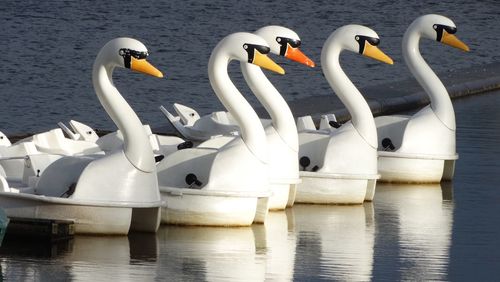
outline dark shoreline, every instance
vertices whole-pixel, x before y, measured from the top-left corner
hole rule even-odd
[[[367,100],[374,116],[384,115],[398,113],[425,106],[429,103],[429,99],[423,90],[413,77],[403,80],[360,88],[360,91]],[[455,99],[467,96],[479,94],[495,90],[500,88],[500,62],[490,63],[491,64],[477,66],[440,73],[438,75],[448,91],[451,98]],[[345,121],[350,119],[350,115],[339,100],[332,91],[331,95],[316,96],[290,101],[288,103],[295,117],[311,115],[315,121],[323,114],[330,113],[334,113],[339,121]],[[262,116],[265,112],[264,108],[260,108],[256,111]]]
[[[374,116],[386,115],[410,111],[428,104],[429,98],[414,78],[407,78],[407,79],[360,88],[360,91],[368,102]],[[464,69],[452,70],[438,74],[438,76],[444,84],[448,91],[451,98],[454,99],[483,93],[495,90],[500,88],[500,61],[488,64],[470,67]],[[350,115],[336,96],[332,90],[330,95],[318,95],[291,101],[287,101],[295,117],[307,115],[311,115],[315,121],[318,121],[321,115],[329,113],[334,113],[338,121],[344,122],[350,119]],[[153,128],[153,132],[166,135],[178,135],[173,126],[161,126],[163,127]],[[11,135],[9,138],[12,142],[31,136],[33,133]],[[264,108],[260,107],[255,110],[262,117],[269,117]],[[109,133],[109,130],[95,129],[99,136]]]

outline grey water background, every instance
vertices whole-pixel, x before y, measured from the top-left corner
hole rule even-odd
[[[454,182],[429,185],[396,185],[378,184],[374,202],[353,206],[295,205],[285,211],[270,213],[266,224],[240,228],[224,228],[161,226],[157,234],[132,233],[128,236],[76,236],[73,240],[50,244],[39,240],[4,243],[0,250],[0,280],[15,281],[128,281],[369,281],[497,281],[500,274],[500,197],[498,168],[500,131],[499,117],[500,91],[457,100],[453,103],[457,114],[457,149],[460,153]]]
[[[8,134],[39,132],[56,127],[56,122],[76,119],[99,129],[114,130],[115,126],[103,110],[94,94],[91,82],[91,68],[97,52],[110,39],[123,36],[134,37],[144,42],[151,52],[150,61],[166,73],[166,79],[158,79],[122,70],[115,72],[114,79],[118,88],[144,122],[156,127],[166,125],[167,121],[157,108],[162,104],[171,109],[172,102],[179,102],[196,108],[203,114],[223,109],[210,87],[207,74],[207,63],[212,50],[220,39],[233,32],[255,30],[263,26],[274,24],[286,26],[296,31],[302,37],[302,50],[317,63],[317,67],[313,69],[273,56],[288,71],[285,76],[268,73],[270,78],[288,101],[315,95],[326,95],[337,100],[321,72],[320,57],[322,45],[331,32],[342,25],[354,23],[367,25],[375,30],[381,38],[380,48],[394,59],[395,64],[391,66],[348,52],[341,56],[342,66],[358,87],[400,80],[410,76],[401,55],[401,39],[408,25],[418,16],[428,13],[437,13],[450,17],[458,27],[458,36],[471,47],[472,52],[466,53],[429,40],[421,40],[421,51],[435,71],[440,72],[499,61],[498,51],[500,28],[500,1],[399,1],[376,0],[364,1],[300,1],[147,1],[21,1],[3,0],[0,6],[0,14],[2,62],[0,66],[0,119],[0,130]],[[230,73],[238,87],[254,105],[259,105],[243,81],[237,62],[230,65]]]

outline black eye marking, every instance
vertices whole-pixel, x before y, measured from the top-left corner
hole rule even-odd
[[[247,52],[248,56],[248,62],[251,63],[253,62],[255,54],[255,50],[259,51],[262,54],[267,54],[270,52],[270,48],[265,46],[253,44],[247,44],[247,43],[243,45],[243,50],[244,48]]]
[[[284,37],[276,37],[276,41],[280,44],[280,56],[284,56],[286,55],[287,47],[288,43],[292,48],[297,48],[301,45],[301,41],[300,40],[296,40]]]
[[[439,43],[441,41],[444,33],[443,31],[445,31],[450,34],[454,34],[457,32],[457,28],[456,27],[446,26],[447,25],[434,24],[433,27],[437,34],[436,39]]]
[[[119,50],[119,55],[123,57],[124,59],[124,64],[126,68],[130,68],[131,61],[131,57],[135,57],[134,58],[139,60],[141,59],[145,59],[149,56],[148,52],[143,52],[125,48],[123,48]]]
[[[359,35],[356,35],[355,38],[359,45],[359,53],[362,54],[363,54],[365,47],[366,42],[367,42],[373,46],[375,46],[379,45],[380,41],[380,39],[372,37]]]

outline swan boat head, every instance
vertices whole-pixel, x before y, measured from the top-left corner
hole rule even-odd
[[[272,25],[261,28],[254,32],[254,34],[258,35],[265,39],[268,43],[270,47],[270,52],[276,55],[282,56],[286,58],[300,63],[310,67],[314,67],[315,63],[302,52],[299,47],[301,46],[301,41],[298,35],[293,31],[285,27]]]
[[[456,26],[452,20],[446,17],[440,15],[434,14],[428,14],[418,18],[409,26],[408,30],[418,30],[421,37],[437,41],[444,44],[457,48],[464,51],[470,51],[469,47],[459,39],[457,37],[455,34],[457,30]]]
[[[124,68],[162,78],[163,76],[162,72],[152,65],[146,60],[149,55],[149,53],[145,45],[141,42],[135,39],[129,38],[117,38],[110,41],[104,46],[103,46],[96,59],[96,64],[102,64],[108,68],[113,69],[117,67]]]
[[[331,48],[350,51],[389,64],[393,64],[393,60],[378,48],[380,41],[379,37],[376,32],[369,28],[364,26],[352,24],[341,27],[334,31],[327,40],[324,45],[322,54],[328,52]]]
[[[321,57],[322,67],[325,77],[336,94],[348,110],[352,118],[352,124],[367,143],[375,149],[377,146],[377,135],[376,128],[371,110],[363,97],[359,91],[349,79],[340,66],[339,57],[341,52],[345,50],[360,54],[367,57],[389,64],[393,64],[393,60],[378,48],[380,41],[379,37],[376,32],[367,27],[359,25],[351,24],[339,28],[332,33],[325,42],[322,49]]]
[[[259,118],[249,103],[245,99],[231,81],[227,71],[227,67],[231,60],[236,60],[242,62],[246,62],[284,75],[284,70],[267,56],[270,51],[270,47],[264,39],[257,35],[250,33],[242,32],[238,32],[227,36],[220,41],[212,53],[209,62],[209,77],[212,88],[221,102],[234,118],[240,127],[241,137],[249,149],[256,157],[267,163],[267,139],[263,128]]]
[[[141,122],[136,114],[130,106],[121,95],[112,82],[112,75],[115,68],[124,68],[161,78],[163,74],[146,60],[149,55],[148,51],[145,45],[139,41],[131,38],[117,38],[108,42],[100,51],[94,63],[93,74],[93,82],[96,94],[107,113],[122,133],[124,138],[124,151],[127,158],[134,166],[140,170],[147,172],[152,172],[155,168],[155,163],[151,156],[152,151],[147,134],[144,130]]]
[[[212,53],[211,62],[215,56],[219,56],[221,52],[226,54],[228,61],[235,60],[243,62],[247,62],[283,75],[285,72],[282,68],[269,58],[267,55],[271,50],[267,42],[259,36],[254,34],[243,32],[238,32],[227,36],[221,40]]]
[[[412,22],[405,32],[402,43],[404,59],[409,69],[430,98],[430,105],[432,112],[439,120],[443,124],[452,131],[456,130],[455,116],[451,100],[445,87],[420,54],[419,47],[419,42],[420,38],[425,38],[445,44],[459,49],[465,51],[469,51],[469,47],[456,37],[457,28],[453,21],[446,17],[434,14],[427,14],[419,17]]]

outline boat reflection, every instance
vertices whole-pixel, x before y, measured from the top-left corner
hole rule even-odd
[[[62,264],[53,264],[50,259],[56,259],[61,257],[64,253],[71,252],[73,244],[73,239],[59,241],[55,242],[40,240],[12,240],[10,239],[3,242],[0,252],[0,271],[1,269],[0,281],[6,280],[27,281],[52,281],[55,276],[59,280],[63,281],[70,280],[71,275],[67,272],[67,266]]]
[[[256,245],[263,245],[256,243],[252,227],[230,228],[214,227],[162,226],[158,232],[158,237],[162,243],[161,248],[161,254],[158,265],[162,265],[158,271],[158,276],[173,281],[217,281],[224,280],[233,281],[243,279],[255,281],[263,281],[265,274],[265,262],[256,252]]]
[[[265,279],[273,281],[291,281],[293,278],[296,242],[296,238],[292,232],[294,224],[292,209],[288,209],[285,211],[273,211],[268,214],[265,225],[253,225],[252,228],[256,237],[257,249],[257,253],[262,254],[265,260],[266,270]]]
[[[37,240],[7,241],[0,250],[2,257],[0,264],[3,277],[24,281],[65,281],[70,280],[93,281],[104,281],[109,279],[111,275],[120,281],[132,281],[143,280],[148,277],[154,280],[159,247],[156,236],[152,234],[132,233],[128,236],[76,236],[72,239],[54,242]]]
[[[161,267],[158,271],[158,277],[166,277],[170,280],[189,281],[239,281],[243,280],[254,281],[274,280],[283,281],[288,281],[292,279],[293,275],[295,243],[295,238],[289,231],[289,224],[287,212],[270,212],[265,225],[253,225],[249,227],[234,228],[167,226],[161,227],[158,233],[159,240],[162,242],[159,261]]]
[[[291,211],[295,220],[294,229],[297,243],[296,252],[294,280],[306,280],[312,275],[323,279],[344,281],[349,280],[359,281],[370,280],[372,276],[375,226],[373,203],[365,203],[364,205],[342,206],[310,205],[295,205]]]
[[[383,183],[377,184],[375,203],[377,211],[384,218],[376,219],[385,222],[394,222],[392,229],[396,229],[398,240],[392,244],[398,244],[399,252],[398,256],[399,262],[398,272],[401,280],[421,281],[438,280],[447,280],[447,273],[453,221],[452,184],[447,181],[440,184],[424,184],[420,185],[398,184],[387,184]]]

